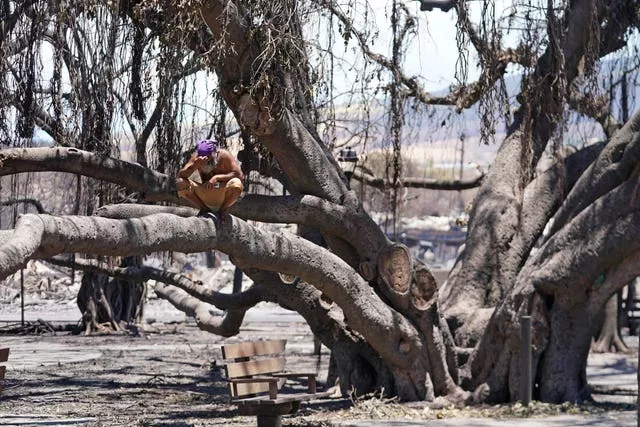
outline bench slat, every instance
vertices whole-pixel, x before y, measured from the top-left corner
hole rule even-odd
[[[261,393],[268,393],[270,384],[267,382],[243,383],[237,383],[229,382],[229,391],[232,398],[240,397],[250,395]],[[281,389],[287,379],[282,378],[278,380],[277,386],[277,390]],[[266,396],[267,398],[270,396]]]
[[[9,348],[1,348],[0,351],[0,362],[5,362],[8,360],[9,352]]]
[[[279,354],[285,351],[286,340],[271,340],[268,341],[244,342],[235,344],[230,344],[222,346],[222,354],[224,359],[231,359],[256,356]]]
[[[270,399],[269,396],[260,396],[251,398],[239,399],[233,400],[233,403],[240,405],[254,405],[265,406],[274,405],[286,402],[296,401],[300,401],[300,402],[327,397],[331,395],[332,391],[323,391],[325,392],[311,393],[281,394],[275,399]]]
[[[278,373],[273,373],[270,375],[277,377],[295,378],[302,377],[317,377],[318,374],[314,372],[280,372]]]
[[[227,379],[257,375],[278,373],[283,371],[285,364],[285,358],[267,358],[269,359],[250,360],[252,361],[242,362],[230,363],[225,366],[226,374]]]

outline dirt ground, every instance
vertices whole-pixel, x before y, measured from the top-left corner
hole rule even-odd
[[[22,281],[19,273],[0,283],[0,347],[10,347],[4,391],[0,393],[0,425],[51,425],[126,426],[159,425],[184,426],[255,426],[255,417],[239,417],[234,406],[229,404],[227,388],[220,369],[220,344],[248,340],[279,338],[287,339],[287,367],[291,370],[317,371],[321,382],[326,376],[329,354],[325,347],[320,357],[313,356],[313,340],[310,330],[298,315],[268,303],[262,303],[248,312],[240,334],[232,338],[224,338],[198,330],[193,321],[164,301],[156,298],[151,283],[143,322],[137,333],[85,336],[62,332],[47,332],[47,326],[73,326],[82,317],[75,301],[80,284],[80,274],[72,281],[68,271],[37,262],[29,262]],[[222,268],[193,270],[194,278],[228,292],[234,267],[226,265]],[[24,314],[27,328],[20,329],[21,307],[20,285],[24,286]],[[344,406],[349,402],[343,399],[322,404],[324,409]],[[299,412],[303,416],[316,414],[318,405],[312,403]],[[28,330],[29,334],[15,334],[19,330]],[[302,384],[292,383],[291,388],[301,388]],[[229,284],[221,289],[217,282]],[[38,318],[47,322],[38,324]]]
[[[313,337],[308,327],[298,315],[266,303],[250,310],[239,335],[232,338],[223,338],[199,330],[190,319],[161,300],[150,298],[144,322],[137,333],[91,336],[73,335],[68,332],[15,334],[16,320],[20,320],[20,302],[17,278],[0,283],[0,347],[11,347],[4,389],[0,394],[0,425],[168,426],[255,426],[255,417],[239,417],[235,406],[229,403],[226,385],[221,374],[220,344],[257,339],[287,339],[287,369],[294,371],[316,371],[321,385],[326,379],[330,352],[324,346],[320,356],[313,356]],[[626,337],[634,352],[628,355],[596,355],[590,358],[588,371],[590,384],[594,385],[600,404],[579,406],[535,404],[527,409],[518,404],[461,408],[433,408],[423,402],[402,405],[380,396],[354,401],[347,397],[308,403],[296,415],[285,417],[283,424],[290,426],[326,426],[349,420],[430,420],[456,417],[491,417],[495,418],[534,417],[563,414],[628,414],[635,410],[638,337]],[[74,302],[79,283],[65,281],[63,275],[47,270],[32,276],[41,278],[44,273],[53,280],[25,280],[25,316],[31,331],[47,329],[35,320],[44,319],[56,324],[73,324],[81,316]],[[294,383],[289,387],[302,390],[303,384]]]
[[[136,335],[79,336],[66,333],[39,335],[0,335],[0,344],[12,348],[4,390],[0,395],[0,425],[63,425],[78,424],[91,426],[255,426],[255,418],[238,416],[235,406],[228,404],[227,391],[220,369],[220,344],[259,338],[286,338],[288,369],[318,372],[321,383],[326,379],[329,351],[323,347],[320,357],[312,355],[313,339],[306,324],[289,320],[284,322],[269,320],[248,322],[237,337],[224,339],[199,330],[190,322],[150,325]],[[467,417],[539,417],[562,414],[609,414],[619,411],[634,411],[635,393],[627,385],[616,387],[599,386],[600,390],[608,389],[603,403],[587,406],[535,404],[530,410],[519,405],[484,406],[461,409],[452,408],[430,409],[422,403],[401,405],[389,400],[375,398],[354,403],[348,398],[311,402],[294,415],[285,417],[284,426],[309,426],[334,425],[338,421],[365,419],[390,419],[419,420]],[[599,376],[604,379],[623,368],[631,377],[637,368],[631,361],[634,356],[600,357]],[[292,383],[291,388],[302,388],[303,384]]]
[[[191,324],[152,325],[137,335],[78,336],[61,333],[54,335],[24,336],[0,336],[0,344],[11,349],[4,391],[0,395],[0,424],[57,423],[64,424],[74,422],[99,426],[169,425],[174,426],[242,426],[255,424],[255,417],[238,417],[234,406],[228,404],[226,385],[220,373],[220,345],[223,339],[199,330]],[[261,324],[249,324],[238,337],[223,341],[230,342],[260,338],[287,338],[287,366],[293,370],[320,371],[326,376],[328,353],[325,348],[319,358],[312,355],[313,341],[305,324],[265,322]],[[343,398],[323,405],[322,410],[348,405]],[[317,405],[309,404],[299,414],[310,415],[318,411]],[[303,386],[293,383],[292,388]]]

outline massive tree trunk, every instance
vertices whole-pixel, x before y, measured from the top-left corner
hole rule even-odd
[[[536,98],[532,103],[524,104],[518,112],[484,182],[475,199],[469,222],[469,231],[465,247],[450,274],[443,296],[443,309],[460,346],[473,347],[480,336],[485,325],[475,322],[473,331],[465,330],[465,325],[477,309],[494,308],[508,293],[536,241],[561,201],[563,188],[562,171],[555,170],[556,174],[534,180],[536,166],[560,120],[564,102],[563,95],[548,81],[555,78],[558,50],[554,40],[538,60],[530,82],[523,81],[522,99]],[[561,46],[568,85],[578,76],[578,66],[589,46],[591,34],[584,31],[584,23],[599,19],[596,3],[587,0],[573,2],[567,18],[565,44]],[[530,87],[541,88],[540,92],[533,94]]]
[[[456,262],[442,293],[443,310],[460,347],[476,347],[463,373],[464,383],[470,386],[488,383],[494,402],[518,399],[520,342],[519,317],[528,314],[533,316],[535,398],[551,402],[580,401],[588,396],[585,368],[588,351],[596,321],[605,303],[625,283],[611,279],[624,274],[620,270],[631,269],[628,259],[638,248],[629,238],[636,232],[637,200],[632,193],[638,184],[636,142],[638,115],[630,120],[608,143],[584,150],[557,162],[544,172],[533,173],[558,124],[567,94],[550,83],[557,77],[558,48],[562,49],[563,75],[568,86],[585,70],[584,61],[608,53],[603,39],[594,55],[592,36],[584,31],[584,22],[601,22],[619,3],[608,8],[596,1],[572,2],[563,23],[564,37],[551,43],[537,62],[531,81],[541,91],[535,105],[526,102],[531,96],[524,84],[520,96],[525,102],[509,131],[474,202],[465,249]],[[605,273],[607,285],[596,287],[597,277]],[[547,236],[542,238],[543,229],[553,217]],[[544,245],[537,251],[533,246],[540,240]],[[602,37],[610,37],[613,33],[603,31]]]
[[[141,281],[127,281],[116,278],[111,279],[104,273],[86,272],[83,276],[77,298],[77,303],[82,315],[82,322],[81,329],[87,334],[94,332],[100,332],[119,331],[130,328],[142,320],[146,293],[146,284]],[[120,267],[139,267],[142,261],[140,257],[127,257],[122,260]]]
[[[639,124],[640,112],[621,129],[577,182],[556,216],[552,234],[539,250],[530,256],[518,274],[514,288],[496,310],[470,362],[468,374],[472,384],[486,382],[490,385],[493,400],[513,399],[517,394],[519,355],[519,315],[532,314],[534,323],[534,375],[537,385],[535,397],[549,402],[580,401],[587,397],[586,378],[586,359],[597,319],[606,302],[627,283],[640,272],[638,232],[640,232],[640,198],[635,196],[638,186],[638,164],[640,144]],[[576,208],[576,204],[583,205],[582,209]]]

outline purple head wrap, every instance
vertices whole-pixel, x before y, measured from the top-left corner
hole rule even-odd
[[[218,149],[218,142],[214,140],[203,140],[198,143],[197,148],[197,152],[198,156],[208,156],[217,151]]]

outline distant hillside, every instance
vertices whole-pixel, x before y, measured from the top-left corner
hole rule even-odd
[[[457,114],[452,107],[437,106],[417,109],[407,108],[402,144],[404,157],[423,162],[430,162],[434,164],[460,163],[462,148],[464,144],[464,163],[473,162],[477,164],[486,165],[490,163],[506,133],[504,119],[498,111],[494,112],[495,134],[494,143],[488,145],[480,143],[481,125],[481,116],[478,104]],[[571,112],[567,119],[567,124],[563,134],[563,143],[579,147],[604,138],[600,125],[587,118]],[[369,110],[370,118],[378,125],[370,134],[364,151],[375,151],[390,144],[388,140],[387,121],[383,107]],[[616,70],[620,61],[609,61],[602,64],[598,79],[600,87],[604,87],[603,82],[616,81],[622,77],[622,73]],[[511,75],[506,77],[505,82],[512,113],[519,105],[516,100],[516,96],[520,91],[521,75]],[[635,83],[639,73],[627,76],[629,111],[634,112],[640,100],[640,85]],[[352,106],[337,110],[337,115],[349,123],[357,122],[358,107]],[[619,85],[614,93],[612,106],[616,117],[622,117]],[[350,132],[344,131],[337,134],[337,141],[346,140],[352,136]],[[449,89],[443,90],[433,95],[445,95]]]

